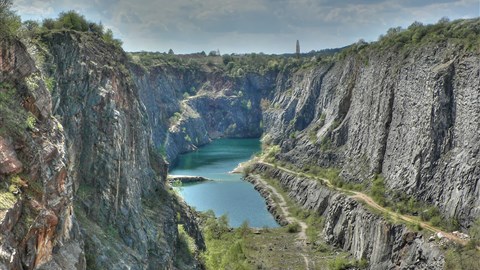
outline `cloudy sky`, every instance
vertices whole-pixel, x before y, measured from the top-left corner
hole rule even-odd
[[[177,53],[184,53],[215,50],[219,49],[221,53],[234,53],[253,52],[277,53],[294,52],[295,42],[299,38],[302,52],[326,48],[341,47],[357,41],[362,38],[368,41],[374,41],[390,27],[400,26],[406,27],[416,20],[425,23],[434,23],[444,16],[451,19],[480,17],[480,0],[135,0],[14,0],[15,11],[25,19],[39,19],[56,17],[60,11],[75,10],[83,14],[91,21],[101,22],[107,27],[112,29],[117,37],[124,41],[124,49],[128,51],[167,51],[171,48]]]

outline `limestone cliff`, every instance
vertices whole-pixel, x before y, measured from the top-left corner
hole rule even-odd
[[[77,195],[77,207],[86,240],[87,263],[103,268],[116,268],[127,265],[133,269],[172,269],[176,251],[175,244],[178,236],[177,227],[177,212],[181,211],[174,199],[165,189],[167,166],[163,159],[154,153],[146,111],[138,96],[138,92],[126,67],[127,59],[122,50],[100,41],[94,35],[78,34],[66,31],[44,36],[44,42],[47,46],[47,65],[54,67],[52,75],[57,85],[53,92],[54,112],[61,120],[65,128],[67,153],[70,161],[68,171],[73,179]]]
[[[183,223],[186,232],[195,238],[198,248],[205,248],[192,212],[169,192],[166,187],[167,163],[154,150],[147,113],[127,68],[127,57],[122,50],[103,41],[96,34],[71,31],[50,31],[41,34],[28,45],[28,50],[18,41],[3,43],[0,58],[2,70],[2,93],[13,87],[19,113],[27,124],[14,133],[3,131],[4,123],[9,124],[2,113],[2,128],[0,165],[2,188],[0,269],[117,269],[125,267],[132,269],[173,269],[180,264],[190,269],[202,268],[195,257],[188,257],[188,261],[176,261],[179,242],[177,223]],[[27,111],[31,114],[23,116],[22,111]]]
[[[1,101],[0,174],[0,269],[82,269],[86,268],[82,239],[73,209],[74,180],[68,173],[68,159],[62,125],[52,116],[52,104],[50,96],[43,82],[41,73],[37,68],[34,61],[23,44],[15,40],[1,40],[0,45],[0,65]],[[29,125],[24,124],[31,118]]]
[[[480,146],[479,134],[480,122],[480,82],[479,19],[428,26],[420,37],[414,35],[415,28],[372,44],[358,43],[334,57],[298,60],[296,68],[283,68],[271,73],[254,72],[232,77],[227,76],[228,64],[223,68],[221,64],[208,68],[186,66],[196,71],[178,70],[160,66],[143,69],[134,67],[135,79],[149,112],[151,124],[170,129],[158,137],[157,145],[165,145],[167,157],[171,160],[179,153],[191,150],[217,136],[232,136],[225,127],[243,126],[234,132],[239,137],[264,132],[265,140],[280,147],[280,151],[274,158],[293,164],[301,170],[312,165],[340,168],[342,178],[347,182],[364,184],[368,189],[375,175],[382,174],[391,200],[395,194],[407,195],[427,205],[438,207],[445,218],[465,230],[480,214],[480,161],[478,157]],[[404,259],[413,267],[418,258],[421,268],[440,267],[442,263],[437,250],[429,252],[429,244],[409,232],[405,227],[389,225],[382,219],[371,215],[354,201],[336,194],[327,195],[322,201],[330,210],[319,210],[327,219],[326,237],[334,244],[349,250],[358,257],[373,256],[373,263],[379,268],[394,267]],[[235,105],[243,100],[239,92],[246,93],[255,111],[249,112]],[[192,97],[182,97],[184,89],[193,88],[198,90]],[[309,196],[301,193],[297,199],[302,205]],[[374,237],[375,244],[363,242],[362,238]],[[296,182],[289,187],[294,191],[300,183]],[[169,105],[169,111],[157,111]],[[243,128],[244,123],[254,124],[248,128]],[[235,111],[238,116],[232,117],[230,111]],[[261,99],[264,106],[256,107]],[[257,119],[259,111],[263,120]],[[319,192],[327,192],[322,187]]]
[[[468,226],[475,218],[480,216],[480,162],[478,158],[479,146],[480,108],[478,102],[480,98],[480,55],[478,51],[466,50],[454,42],[447,41],[442,43],[435,43],[402,50],[365,50],[362,55],[350,54],[343,60],[325,63],[309,70],[297,72],[291,82],[292,95],[282,86],[277,86],[273,103],[283,110],[271,108],[264,113],[264,123],[266,131],[276,144],[280,144],[282,152],[278,157],[303,167],[312,164],[328,167],[332,166],[341,168],[343,177],[348,181],[369,183],[369,179],[375,174],[383,174],[389,189],[408,194],[422,201],[438,206],[447,217],[455,219],[464,226]]]
[[[285,68],[266,73],[254,70],[241,75],[232,76],[228,71],[229,64],[183,65],[164,64],[145,68],[135,64],[131,65],[141,98],[147,108],[156,146],[165,150],[170,162],[180,153],[191,150],[220,136],[248,137],[261,135],[262,131],[272,143],[281,146],[281,152],[276,158],[292,163],[301,168],[311,165],[340,168],[345,181],[369,185],[374,175],[383,174],[388,190],[408,195],[428,204],[437,206],[446,217],[466,228],[480,213],[480,165],[478,157],[480,146],[478,135],[480,110],[477,104],[480,98],[479,62],[480,54],[478,50],[479,20],[474,19],[430,26],[423,41],[410,37],[414,30],[368,45],[363,43],[355,44],[336,57],[299,60],[295,68]],[[465,31],[472,32],[468,39],[457,35]],[[190,96],[182,96],[187,91]]]
[[[132,63],[131,68],[142,101],[146,106],[153,132],[154,141],[157,148],[164,150],[168,160],[173,161],[178,154],[193,150],[219,137],[260,137],[263,131],[261,103],[261,98],[271,93],[274,86],[276,76],[274,72],[263,75],[256,73],[249,73],[239,77],[230,76],[222,70],[205,66],[182,66],[160,65],[146,68]]]

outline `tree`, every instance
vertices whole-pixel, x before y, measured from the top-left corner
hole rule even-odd
[[[89,30],[89,25],[87,21],[84,16],[79,14],[75,11],[73,10],[69,10],[71,11],[60,13],[58,20],[57,20],[59,28],[65,28],[85,32]]]
[[[17,30],[21,27],[21,22],[20,17],[15,14],[11,9],[12,5],[12,1],[10,0],[0,0],[0,37],[3,38],[8,38],[16,34]]]
[[[89,23],[89,31],[96,33],[100,35],[103,35],[104,31],[104,28],[102,23],[101,22],[97,24],[98,23],[90,22]]]
[[[117,47],[121,47],[123,44],[123,42],[119,39],[115,39],[113,36],[113,31],[111,29],[107,29],[107,30],[103,35],[102,37],[104,41]]]
[[[450,20],[448,17],[442,17],[438,22],[438,24],[446,24],[451,21]]]
[[[171,49],[169,49],[168,54],[170,55],[174,55],[174,51]]]
[[[56,25],[56,21],[55,20],[50,18],[47,18],[42,21],[42,23],[43,27],[49,30],[51,30],[55,29]]]

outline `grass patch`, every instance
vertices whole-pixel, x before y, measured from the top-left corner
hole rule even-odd
[[[8,190],[7,190],[2,187],[1,189],[0,187],[0,210],[7,210],[13,207],[14,205],[17,201],[17,199],[13,193]]]
[[[477,249],[473,248],[466,246],[468,247],[459,247],[451,248],[446,252],[445,257],[445,269],[454,270],[479,270],[479,263],[480,253]]]
[[[185,230],[182,224],[177,225],[179,235],[177,239],[177,254],[175,257],[174,265],[179,269],[186,269],[188,265],[191,265],[195,258],[196,248],[195,242],[193,238],[189,236]]]
[[[339,256],[332,260],[330,261],[328,265],[330,270],[336,270],[357,269],[365,269],[368,267],[368,263],[366,259],[358,260],[352,260],[346,257]]]

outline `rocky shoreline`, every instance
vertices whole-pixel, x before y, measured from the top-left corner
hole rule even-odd
[[[251,176],[248,176],[244,178],[244,179],[254,185],[254,189],[265,199],[267,207],[267,209],[273,216],[276,221],[279,225],[284,226],[288,225],[288,223],[287,219],[283,214],[279,208],[277,204],[272,197],[272,195],[268,189],[263,183],[259,182],[256,178]]]

